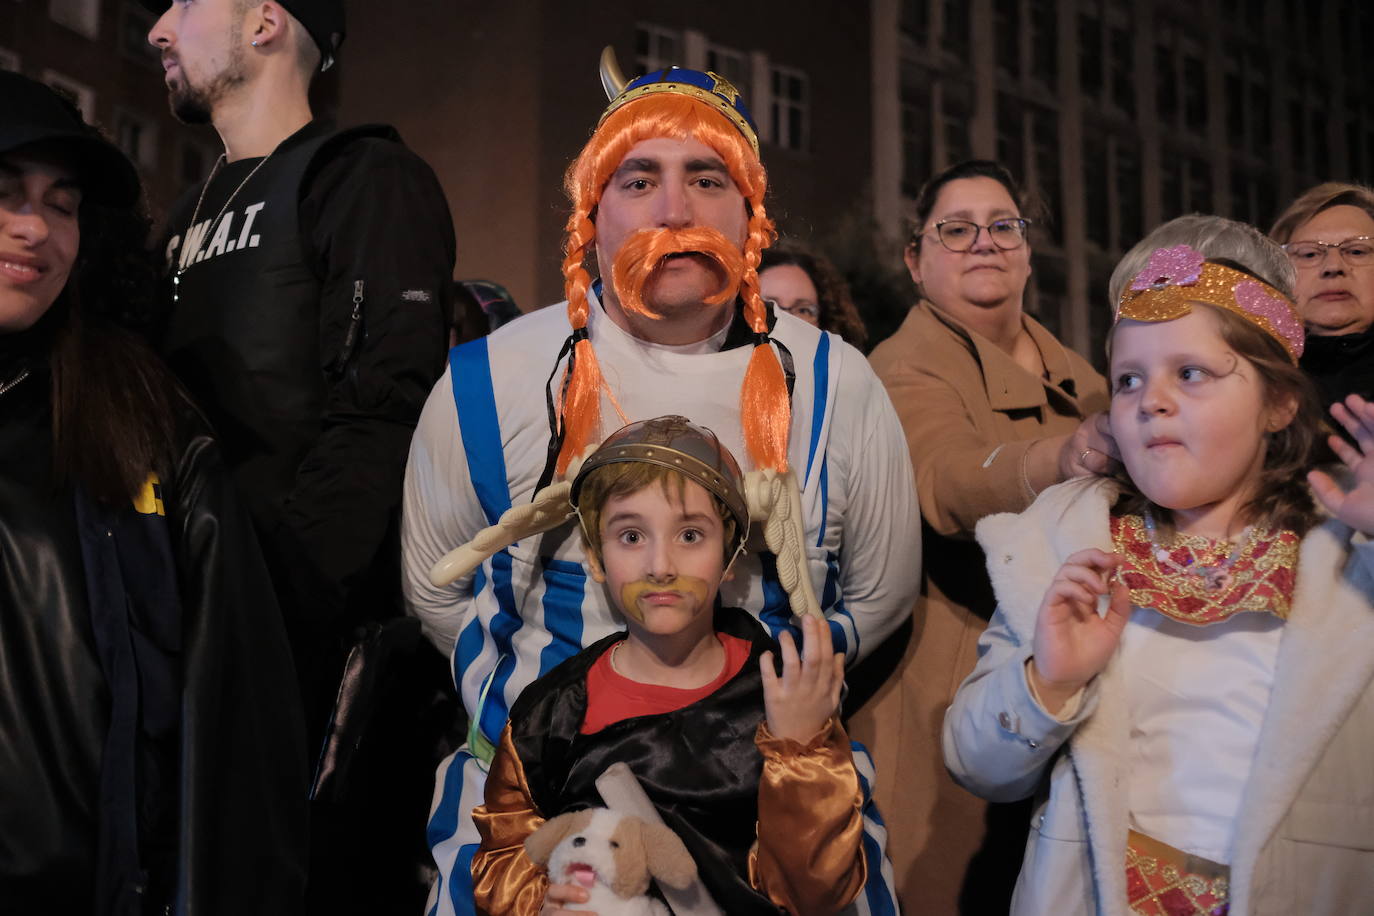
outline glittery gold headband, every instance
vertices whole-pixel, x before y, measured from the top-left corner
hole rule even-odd
[[[1201,253],[1186,244],[1170,248],[1155,249],[1145,267],[1122,294],[1117,307],[1115,320],[1127,319],[1146,322],[1171,321],[1189,313],[1194,302],[1210,304],[1238,315],[1278,340],[1296,365],[1304,347],[1303,324],[1292,301],[1275,288],[1247,274],[1219,263],[1207,261]]]

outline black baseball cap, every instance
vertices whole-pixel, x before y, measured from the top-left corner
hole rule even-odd
[[[83,120],[77,107],[46,85],[16,73],[0,70],[0,156],[39,143],[61,152],[72,164],[85,199],[116,206],[130,206],[138,199],[139,179],[135,167],[123,153]]]
[[[345,8],[343,0],[275,0],[302,24],[314,41],[321,53],[321,73],[333,65],[345,35]],[[167,10],[170,4],[169,0],[140,0],[143,6],[152,12],[159,15]]]

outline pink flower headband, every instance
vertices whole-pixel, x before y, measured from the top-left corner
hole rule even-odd
[[[1169,321],[1189,313],[1193,302],[1201,302],[1225,309],[1247,320],[1279,341],[1295,365],[1304,350],[1303,325],[1291,300],[1273,287],[1245,273],[1215,262],[1207,261],[1201,253],[1186,244],[1173,247],[1155,249],[1146,265],[1120,297],[1115,318],[1151,322]]]

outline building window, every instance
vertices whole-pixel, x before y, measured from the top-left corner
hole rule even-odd
[[[635,77],[680,64],[682,59],[682,37],[680,32],[649,24],[638,24],[636,28],[636,40]]]
[[[1309,113],[1309,121],[1312,138],[1312,171],[1314,175],[1323,178],[1330,175],[1330,160],[1328,132],[1329,113],[1314,105]],[[1319,97],[1324,99],[1329,97],[1327,93],[1319,90]]]
[[[751,73],[748,55],[743,52],[722,46],[710,45],[707,51],[707,69],[730,82],[738,89],[747,92],[751,84]]]
[[[1307,121],[1304,104],[1300,97],[1295,97],[1290,100],[1289,108],[1291,135],[1292,166],[1298,173],[1306,173],[1308,164],[1307,151]]]
[[[157,16],[136,3],[126,2],[121,11],[119,34],[119,41],[121,52],[125,57],[145,63],[152,68],[161,69],[159,49],[149,43],[147,37],[157,20]]]
[[[1177,75],[1175,67],[1175,55],[1171,47],[1160,45],[1155,48],[1155,64],[1156,86],[1155,98],[1157,115],[1162,122],[1171,125],[1175,123],[1178,111]]]
[[[1090,134],[1084,139],[1083,160],[1085,183],[1086,225],[1088,239],[1104,250],[1111,248],[1110,207],[1110,163],[1107,139],[1100,135]]]
[[[1133,34],[1127,27],[1113,27],[1110,31],[1110,49],[1111,95],[1113,104],[1122,111],[1133,116],[1136,110],[1135,99],[1134,59]]]
[[[1103,80],[1102,35],[1101,21],[1095,15],[1079,13],[1079,74],[1081,90],[1086,95],[1097,97],[1102,88]]]
[[[1122,251],[1132,245],[1144,235],[1141,193],[1142,177],[1138,142],[1117,136],[1114,140],[1115,200],[1117,217],[1116,224],[1116,248]]]
[[[15,72],[20,72],[20,59],[18,53],[8,49],[0,48],[0,70]]]
[[[52,20],[84,35],[93,40],[99,38],[99,16],[100,0],[49,0],[49,15]]]
[[[931,110],[928,89],[911,92],[904,91],[901,106],[902,168],[902,191],[905,196],[915,198],[924,182],[933,174],[931,140]]]
[[[1025,166],[1024,111],[1022,102],[1008,95],[999,92],[997,99],[997,159],[1019,180],[1023,182],[1029,171]]]
[[[966,0],[944,0],[942,6],[943,20],[942,43],[946,50],[960,56],[965,56],[969,53],[971,32],[970,3]]]
[[[95,121],[95,112],[96,100],[94,90],[58,72],[48,69],[43,72],[42,81],[47,85],[65,96],[75,104],[86,121],[91,122]]]
[[[1185,127],[1197,133],[1205,133],[1208,119],[1206,70],[1202,57],[1185,54],[1183,58],[1182,91]]]
[[[1060,172],[1061,161],[1057,114],[1050,109],[1034,111],[1031,134],[1033,150],[1034,184],[1040,190],[1048,210],[1049,233],[1055,242],[1062,244],[1063,238],[1062,228],[1063,200]]]
[[[1021,47],[1020,0],[994,0],[994,29],[996,65],[998,71],[1007,75],[1014,79],[1019,79],[1021,74]]]
[[[773,142],[783,148],[800,151],[808,149],[809,143],[808,128],[809,96],[807,75],[799,70],[773,65],[771,76],[772,95],[771,104]]]
[[[1103,260],[1099,257],[1091,258],[1089,266],[1089,297],[1088,306],[1090,352],[1095,366],[1100,371],[1105,371],[1105,341],[1110,330],[1115,309],[1109,297],[1110,279],[1114,266],[1111,259]]]
[[[940,130],[944,143],[944,160],[940,168],[972,158],[969,134],[969,122],[971,118],[973,90],[970,84],[945,82],[941,86]]]
[[[1055,0],[1030,0],[1031,54],[1031,76],[1053,91],[1057,83],[1058,63],[1057,11]]]
[[[1165,149],[1162,164],[1163,177],[1162,186],[1162,216],[1165,220],[1191,212],[1213,213],[1211,165],[1205,160]]]
[[[927,42],[929,25],[930,7],[929,0],[901,0],[900,9],[900,26],[901,30],[912,37],[918,45],[924,46]]]
[[[1062,258],[1043,254],[1037,252],[1032,276],[1034,293],[1033,312],[1038,321],[1057,337],[1062,339],[1063,314],[1068,292],[1066,263]]]
[[[155,124],[149,120],[121,109],[116,111],[114,127],[117,145],[132,161],[145,170],[150,171],[156,169],[157,149],[157,130]]]
[[[1142,178],[1138,138],[1121,134],[1090,135],[1085,138],[1084,163],[1088,181],[1085,189],[1088,237],[1105,251],[1123,250],[1136,242],[1143,234],[1143,210],[1140,192]]]
[[[1229,215],[1233,218],[1265,230],[1277,215],[1275,208],[1275,179],[1272,175],[1249,172],[1242,163],[1233,160],[1231,167],[1231,211]]]

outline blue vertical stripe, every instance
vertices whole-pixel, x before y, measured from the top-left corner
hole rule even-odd
[[[773,639],[777,640],[782,632],[790,629],[791,610],[787,594],[778,577],[776,555],[768,551],[761,551],[759,555],[763,605],[760,610],[759,617],[768,630]]]
[[[544,565],[543,576],[545,587],[543,602],[544,625],[553,638],[541,653],[539,673],[541,677],[563,661],[580,651],[583,645],[583,631],[584,619],[582,610],[587,580],[585,569],[581,563],[548,558],[543,560]]]
[[[831,627],[835,650],[845,652],[850,659],[857,657],[860,645],[859,630],[845,604],[839,585],[840,572],[838,555],[833,552],[827,552],[827,567],[826,578],[820,601],[822,608],[833,609],[837,615],[842,616],[849,621],[853,636],[852,653],[849,648],[845,631],[835,619],[831,618]]]
[[[821,429],[824,424],[825,410],[828,398],[828,360],[830,345],[830,334],[822,331],[813,362],[813,406],[811,418],[811,434],[805,475],[802,484],[809,478],[812,466],[819,444]]]
[[[883,874],[883,867],[886,862],[886,854],[877,839],[865,828],[863,835],[863,845],[867,871],[867,879],[863,892],[872,916],[897,916],[898,910],[894,895],[894,888],[889,886]],[[865,820],[881,828],[885,825],[872,798],[870,785],[862,770],[856,766],[863,802],[862,806]],[[868,755],[865,747],[857,742],[851,742],[851,752],[856,757]]]
[[[501,515],[511,507],[511,501],[490,369],[487,338],[480,338],[451,349],[449,358],[451,381],[470,478],[489,525],[496,523]]]
[[[497,411],[486,338],[480,338],[450,350],[450,370],[456,411],[470,478],[489,525],[494,523],[512,506]],[[522,626],[512,582],[512,558],[508,550],[501,550],[489,562],[492,592],[499,609],[488,627],[499,659],[488,699],[479,712],[479,725],[489,741],[496,744],[507,717],[504,686],[516,664],[511,652],[512,637]],[[459,668],[475,657],[482,645],[469,638],[461,648],[472,653],[455,656],[455,668]]]
[[[820,474],[820,486],[821,500],[820,523],[816,541],[817,548],[823,546],[825,537],[828,512],[828,456],[823,459]]]
[[[450,875],[449,896],[455,912],[459,914],[471,913],[475,910],[472,881],[472,861],[478,848],[478,844],[468,844],[461,847],[455,861],[454,867]]]

